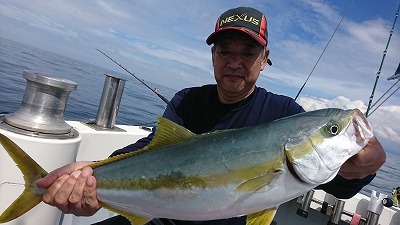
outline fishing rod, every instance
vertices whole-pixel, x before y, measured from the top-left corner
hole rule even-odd
[[[390,43],[392,35],[393,34],[397,19],[399,15],[400,7],[400,2],[397,11],[395,15],[394,21],[392,27],[392,28],[390,31],[389,37],[384,51],[383,54],[379,68],[377,74],[376,72],[376,77],[375,82],[373,86],[372,92],[369,98],[369,101],[366,113],[365,114],[366,118],[367,117],[371,114],[369,113],[372,107],[372,103],[374,95],[380,75],[385,58],[387,53],[388,47]]]
[[[394,94],[400,89],[400,87],[399,87],[394,91],[387,97],[375,108],[373,110],[372,109],[387,93],[400,82],[400,62],[398,66],[398,67],[395,73],[391,76],[386,79],[389,80],[393,80],[397,79],[397,81],[374,103],[370,108],[371,112],[368,114],[370,115],[374,112],[385,102]]]
[[[140,79],[137,77],[132,73],[120,64],[114,60],[110,57],[100,50],[96,48],[96,50],[103,54],[105,56],[127,72],[132,76],[135,78],[149,89],[154,93],[162,100],[167,104],[169,104],[169,101],[165,97],[158,93],[156,89],[152,88],[148,85],[141,79]]]
[[[296,101],[302,91],[313,73],[315,69],[322,57],[329,45],[337,31],[342,22],[347,14],[350,10],[355,0],[352,0],[349,4],[346,10],[341,19],[337,25],[334,31],[324,48],[316,62],[310,73],[301,87],[298,92],[295,98],[293,99]]]

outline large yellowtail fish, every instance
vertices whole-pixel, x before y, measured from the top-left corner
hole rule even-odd
[[[296,197],[334,178],[345,161],[359,152],[373,135],[372,129],[363,114],[358,110],[343,110],[331,108],[303,113],[257,126],[238,129],[217,131],[198,135],[164,118],[159,118],[159,124],[153,141],[143,149],[107,159],[91,164],[97,181],[97,197],[103,207],[127,217],[134,225],[142,225],[154,218],[165,218],[196,221],[220,219],[247,215],[247,225],[270,224],[279,205]],[[1,143],[20,168],[25,178],[25,190],[13,204],[6,209],[0,217],[0,222],[7,222],[20,216],[40,202],[43,191],[38,189],[34,184],[37,179],[46,175],[45,171],[14,143],[5,136],[0,135]]]

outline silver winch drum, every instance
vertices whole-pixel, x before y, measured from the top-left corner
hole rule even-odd
[[[6,115],[5,114],[4,122],[10,125],[24,130],[50,134],[65,134],[70,132],[72,128],[64,121],[64,112],[70,92],[76,90],[77,86],[75,82],[65,79],[52,77],[47,74],[31,71],[24,71],[22,76],[27,80],[27,85],[24,94],[21,106],[16,112]]]

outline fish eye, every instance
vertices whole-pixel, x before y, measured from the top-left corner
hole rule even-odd
[[[339,132],[339,126],[336,124],[328,124],[327,126],[327,130],[329,134],[333,135],[337,135]]]

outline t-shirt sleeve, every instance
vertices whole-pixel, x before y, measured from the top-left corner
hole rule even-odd
[[[320,185],[315,189],[321,189],[328,193],[333,195],[338,198],[344,199],[348,199],[352,197],[358,193],[364,186],[368,184],[374,179],[375,175],[375,174],[366,177],[362,179],[349,179],[351,180],[346,179],[339,175],[338,175],[331,181],[325,184]]]

